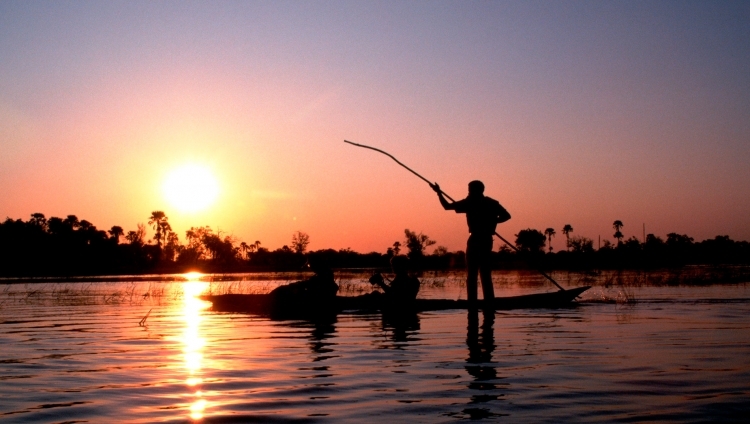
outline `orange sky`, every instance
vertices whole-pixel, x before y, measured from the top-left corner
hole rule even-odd
[[[695,3],[676,9],[675,4],[585,3],[316,3],[64,3],[4,2],[0,14],[0,216],[26,219],[36,211],[53,217],[74,214],[104,229],[118,224],[131,231],[154,210],[164,210],[182,239],[188,227],[206,225],[273,249],[289,243],[294,230],[308,232],[312,249],[328,248],[384,251],[408,229],[423,232],[451,250],[462,249],[467,235],[463,216],[443,211],[430,187],[384,156],[342,143],[346,139],[383,148],[457,198],[464,197],[468,181],[479,178],[514,217],[498,231],[509,239],[522,228],[556,228],[555,249],[564,249],[563,225],[572,224],[577,235],[612,239],[612,221],[620,219],[626,238],[646,231],[663,237],[670,232],[686,233],[700,240],[724,233],[736,239],[750,240],[750,31],[746,24],[750,12],[746,3]],[[216,204],[203,212],[187,214],[171,209],[160,189],[168,172],[188,162],[212,169],[222,189]]]

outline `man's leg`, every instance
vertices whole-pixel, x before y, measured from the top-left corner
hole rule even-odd
[[[483,299],[488,300],[494,299],[494,289],[492,281],[491,272],[491,268],[488,263],[487,265],[483,265],[480,269],[481,280],[482,284],[483,295]]]
[[[482,244],[481,261],[479,265],[479,271],[481,278],[483,294],[483,299],[488,300],[494,299],[494,290],[491,273],[491,255],[493,244],[492,235],[488,239],[482,240]]]
[[[479,275],[482,279],[482,291],[483,299],[487,300],[491,300],[495,298],[495,290],[492,284],[492,236],[484,237],[478,240],[475,240],[474,247],[475,256],[477,259],[477,266],[479,269]]]
[[[470,301],[477,301],[478,285],[478,273],[479,269],[476,263],[472,264],[472,261],[469,260],[470,255],[467,252],[467,279],[466,283],[467,287],[467,299]]]
[[[467,290],[467,299],[473,302],[477,300],[479,263],[477,256],[477,252],[475,246],[473,246],[472,239],[470,238],[467,244],[466,258],[467,272],[467,278],[466,282]]]

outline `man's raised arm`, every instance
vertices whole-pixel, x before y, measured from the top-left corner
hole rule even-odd
[[[433,183],[435,184],[430,184],[430,186],[438,195],[441,204],[445,210],[451,210],[455,209],[454,205],[453,204],[448,202],[445,198],[442,191],[437,183]]]

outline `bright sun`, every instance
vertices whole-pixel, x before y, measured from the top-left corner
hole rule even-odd
[[[164,183],[163,188],[164,194],[169,203],[180,211],[185,212],[197,212],[205,209],[212,205],[218,197],[219,189],[218,183],[211,171],[204,167],[197,165],[184,165],[172,171],[167,177]]]

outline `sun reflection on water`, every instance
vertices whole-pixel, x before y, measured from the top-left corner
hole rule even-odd
[[[201,274],[197,273],[184,274],[188,281],[183,284],[183,317],[185,325],[182,339],[185,368],[188,374],[185,383],[188,387],[189,393],[195,399],[190,406],[190,417],[194,420],[199,420],[203,418],[207,403],[203,396],[201,389],[202,382],[201,369],[203,358],[203,350],[205,346],[205,340],[201,335],[202,311],[207,308],[210,304],[196,297],[208,288],[208,283],[199,281]]]

